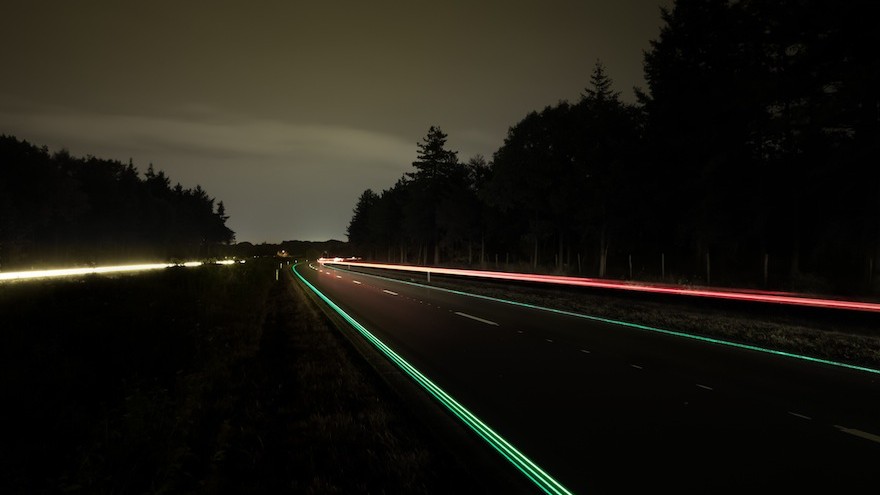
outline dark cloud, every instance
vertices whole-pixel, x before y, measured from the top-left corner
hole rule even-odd
[[[0,83],[0,131],[56,148],[123,160],[131,157],[143,168],[151,161],[188,187],[198,183],[226,204],[240,241],[342,238],[352,206],[362,189],[388,187],[411,165],[418,143],[430,125],[441,125],[462,160],[479,153],[488,157],[500,145],[507,130],[528,112],[563,99],[577,100],[595,61],[601,58],[624,98],[632,99],[632,87],[642,85],[641,56],[660,26],[659,2],[645,0],[554,2],[256,2],[81,2],[39,1],[6,3],[0,33],[0,58],[5,66]],[[275,221],[280,211],[285,213],[284,228]]]

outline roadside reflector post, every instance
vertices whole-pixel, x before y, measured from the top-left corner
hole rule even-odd
[[[430,271],[425,272],[427,273],[427,282],[430,282]]]
[[[707,286],[711,285],[710,255],[707,251],[706,256],[706,284]]]
[[[275,271],[275,280],[278,281],[279,279],[279,271],[277,268]]]
[[[768,284],[768,274],[769,258],[769,254],[765,252],[763,262],[763,279],[765,288]]]

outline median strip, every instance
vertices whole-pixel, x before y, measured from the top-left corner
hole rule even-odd
[[[499,324],[495,322],[488,320],[462,312],[455,312],[455,314],[464,317],[490,325],[495,326],[499,326]]]

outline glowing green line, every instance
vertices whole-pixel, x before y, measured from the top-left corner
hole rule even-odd
[[[648,331],[720,345],[760,352],[787,357],[875,374],[880,374],[880,370],[872,368],[828,360],[820,358],[730,341],[682,332],[657,328],[650,326],[616,320],[535,305],[450,289],[391,278],[378,275],[355,272],[359,274],[409,285],[452,293],[460,295],[514,305],[570,316]]]
[[[297,264],[291,267],[294,274],[329,306],[386,356],[482,438],[542,490],[549,495],[572,495],[572,493],[492,429],[404,359],[310,283],[297,271]]]

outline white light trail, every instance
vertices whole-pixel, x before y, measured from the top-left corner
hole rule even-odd
[[[182,265],[165,263],[155,263],[151,264],[137,264],[96,267],[84,267],[42,270],[35,270],[12,272],[0,272],[0,281],[25,280],[32,279],[61,277],[94,274],[103,274],[125,272],[131,272],[162,269]],[[243,260],[224,260],[216,262],[221,265],[229,265],[237,263],[244,263]],[[205,263],[198,261],[192,261],[181,264],[185,267],[194,267],[201,266]]]
[[[42,270],[37,270],[14,272],[0,272],[0,280],[18,280],[40,278],[72,276],[78,275],[95,274],[135,271],[152,270],[166,268],[175,265],[169,264],[137,264],[135,265],[129,265],[98,267],[75,268]]]

